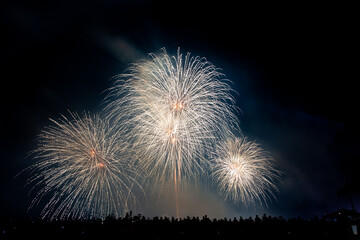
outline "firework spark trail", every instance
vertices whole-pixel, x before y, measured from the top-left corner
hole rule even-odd
[[[125,73],[117,76],[114,86],[110,90],[106,110],[109,117],[119,126],[122,137],[131,144],[132,148],[138,153],[140,165],[155,178],[156,182],[163,183],[174,180],[176,190],[179,182],[191,178],[196,178],[208,165],[207,152],[218,141],[232,135],[231,129],[239,129],[235,112],[234,100],[231,94],[232,90],[217,68],[204,58],[191,57],[189,52],[184,58],[178,49],[177,56],[170,57],[164,49],[160,55],[150,54],[150,59],[141,61],[132,65]]]
[[[75,113],[71,113],[71,121],[64,117],[58,121],[52,120],[54,126],[47,127],[39,136],[39,146],[33,153],[38,161],[27,169],[31,175],[28,184],[34,184],[33,190],[40,188],[31,204],[30,208],[37,204],[43,199],[49,199],[41,214],[45,218],[59,218],[104,217],[110,215],[121,216],[131,206],[135,206],[137,200],[131,188],[134,184],[140,187],[137,182],[138,171],[130,166],[124,152],[124,147],[120,140],[115,128],[110,125],[108,121],[103,120],[97,115],[86,114],[82,117]]]
[[[215,153],[216,157],[213,162],[211,178],[217,183],[218,191],[227,199],[235,203],[242,201],[246,206],[253,204],[258,200],[261,204],[265,203],[273,197],[275,198],[274,191],[278,191],[274,181],[279,179],[281,173],[275,169],[272,158],[255,142],[248,141],[246,138],[234,138],[236,139],[231,139],[219,145]]]

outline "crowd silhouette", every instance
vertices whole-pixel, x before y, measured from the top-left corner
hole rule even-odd
[[[150,239],[158,240],[165,239],[204,239],[208,240],[215,239],[322,239],[359,239],[357,229],[359,226],[359,219],[347,217],[340,218],[330,217],[306,219],[298,218],[286,219],[282,217],[273,217],[264,215],[259,217],[243,219],[242,217],[230,219],[210,219],[206,215],[201,218],[197,217],[188,217],[179,219],[164,217],[147,218],[141,215],[132,216],[131,212],[124,217],[118,219],[113,216],[109,216],[105,219],[75,220],[49,220],[26,218],[11,220],[1,221],[0,226],[0,239],[62,239],[66,240],[71,239]]]

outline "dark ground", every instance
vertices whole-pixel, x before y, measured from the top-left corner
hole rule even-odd
[[[359,227],[359,220],[352,220],[344,218],[331,219],[320,219],[316,218],[305,220],[300,218],[287,220],[281,217],[277,217],[273,218],[265,215],[261,218],[258,217],[245,219],[241,218],[227,219],[210,219],[205,216],[201,218],[197,217],[180,219],[157,217],[152,219],[146,218],[140,215],[136,216],[127,215],[123,218],[117,219],[111,216],[103,220],[98,219],[88,220],[58,220],[48,221],[37,219],[18,219],[5,222],[1,222],[0,229],[0,239],[115,239],[210,239],[294,239],[360,239],[353,232],[352,227],[356,226]]]

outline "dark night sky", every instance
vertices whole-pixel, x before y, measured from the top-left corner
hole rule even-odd
[[[0,216],[7,217],[25,215],[30,199],[22,177],[14,179],[15,175],[33,162],[25,155],[35,147],[35,139],[40,130],[49,123],[49,118],[57,118],[69,110],[98,112],[104,95],[103,91],[111,85],[110,78],[126,69],[128,64],[164,47],[173,55],[179,46],[182,51],[205,57],[222,70],[233,83],[233,87],[237,92],[237,106],[241,108],[240,125],[245,135],[258,142],[273,155],[279,168],[283,173],[282,182],[278,184],[280,193],[267,209],[248,209],[225,202],[208,190],[184,211],[189,214],[201,214],[190,209],[204,207],[221,209],[216,215],[232,216],[242,214],[266,213],[288,217],[299,216],[310,217],[343,208],[351,208],[349,198],[341,197],[347,189],[359,190],[358,163],[359,158],[358,93],[354,71],[355,67],[355,15],[352,6],[322,5],[232,5],[213,3],[196,4],[192,1],[182,1],[170,6],[164,1],[88,1],[84,2],[62,1],[50,3],[46,1],[14,1],[0,2],[1,108]],[[142,212],[149,214],[163,214],[167,212],[152,204]],[[360,207],[359,195],[354,195],[355,209]]]

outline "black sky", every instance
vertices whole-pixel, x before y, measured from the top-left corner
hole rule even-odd
[[[73,1],[4,1],[0,4],[1,50],[1,131],[0,214],[5,217],[25,215],[30,199],[22,178],[13,178],[33,161],[25,155],[35,147],[34,140],[41,129],[50,123],[49,118],[57,118],[68,111],[99,111],[104,95],[103,91],[109,87],[111,77],[122,72],[132,62],[164,47],[173,55],[179,46],[182,51],[205,57],[222,70],[233,83],[233,87],[237,92],[237,106],[241,108],[240,125],[245,135],[258,142],[273,155],[280,170],[284,172],[277,201],[272,202],[266,212],[287,217],[320,215],[342,208],[351,208],[349,199],[341,196],[349,190],[359,191],[358,163],[359,157],[358,88],[356,84],[355,63],[357,56],[355,52],[356,35],[354,7],[333,5],[280,5],[240,4],[232,5],[219,2],[196,4],[192,1],[182,1],[170,5],[165,1]],[[241,206],[233,206],[218,199],[212,206],[219,204],[228,206],[225,211],[228,215],[245,213]],[[355,208],[359,208],[359,197],[354,195]],[[260,212],[259,208],[246,214]]]

